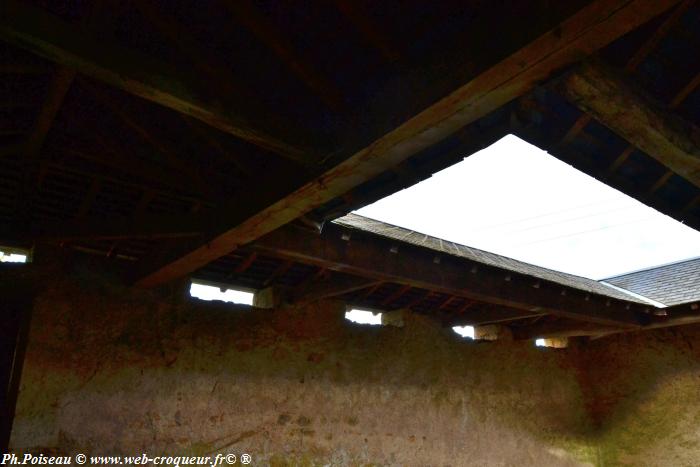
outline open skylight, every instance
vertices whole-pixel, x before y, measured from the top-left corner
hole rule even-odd
[[[600,182],[513,135],[508,135],[489,147],[415,185],[359,210],[357,214],[447,240],[492,252],[551,269],[596,279],[600,279],[631,271],[700,256],[700,233]]]

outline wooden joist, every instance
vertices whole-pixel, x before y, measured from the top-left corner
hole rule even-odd
[[[579,320],[629,328],[639,327],[641,314],[644,307],[638,304],[582,292],[571,288],[541,281],[535,289],[532,277],[519,275],[503,269],[492,267],[455,257],[446,257],[438,264],[434,262],[435,251],[426,248],[405,244],[397,254],[391,251],[394,241],[376,235],[352,231],[351,241],[342,240],[350,231],[346,228],[331,223],[320,236],[292,225],[284,227],[262,238],[249,247],[265,255],[314,265],[383,282],[391,282],[525,311],[531,314],[552,314]]]
[[[152,57],[146,57],[136,51],[125,49],[117,45],[93,38],[45,11],[15,0],[5,0],[0,7],[0,38],[50,60],[140,97],[202,121],[213,127],[305,165],[314,165],[318,159],[309,150],[283,140],[267,131],[250,125],[248,118],[242,116],[243,109],[232,110],[211,99],[202,96],[201,85],[195,85],[196,81]]]
[[[586,63],[566,77],[557,88],[570,101],[638,148],[693,184],[700,187],[700,134],[698,130],[663,108],[636,90],[620,75],[600,64]]]
[[[672,6],[676,0],[661,0],[652,2],[640,0],[595,0],[552,30],[516,51],[512,55],[479,74],[449,95],[331,168],[322,175],[246,217],[234,216],[229,226],[211,235],[206,242],[147,272],[137,283],[143,287],[155,286],[189,273],[243,245],[250,242],[343,194],[451,135],[466,125],[524,94],[562,68],[596,51]]]

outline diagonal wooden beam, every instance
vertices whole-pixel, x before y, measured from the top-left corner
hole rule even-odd
[[[16,207],[16,217],[20,224],[26,225],[31,217],[30,212],[40,171],[40,160],[41,150],[52,126],[76,75],[74,70],[63,67],[58,67],[50,82],[47,96],[27,140],[24,150],[23,182],[21,186]]]
[[[419,152],[441,141],[465,126],[527,92],[562,68],[596,51],[672,6],[676,0],[645,1],[641,0],[596,0],[548,32],[495,65],[479,74],[449,95],[331,168],[322,175],[285,196],[274,201],[250,216],[234,216],[227,228],[214,233],[206,243],[183,252],[166,264],[157,265],[137,282],[139,286],[155,286],[189,273],[244,244],[248,243],[301,216],[404,161]]]
[[[690,182],[700,187],[700,132],[689,124],[667,111],[635,89],[621,76],[600,64],[587,63],[567,76],[557,89],[570,101],[638,148]]]
[[[0,6],[0,38],[36,54],[145,99],[200,120],[227,133],[305,165],[314,165],[320,158],[307,148],[287,141],[275,135],[284,129],[267,130],[251,125],[252,116],[241,117],[243,109],[232,110],[209,98],[204,97],[200,85],[195,85],[197,81],[153,58],[92,37],[86,33],[39,8],[12,0],[4,0]]]
[[[369,42],[377,48],[388,62],[395,62],[399,60],[401,56],[400,48],[393,42],[389,36],[382,31],[383,28],[379,26],[352,0],[335,0],[335,4],[338,9],[363,35]]]
[[[76,74],[74,70],[63,67],[59,67],[56,71],[50,85],[48,94],[32,131],[28,139],[26,149],[26,156],[30,159],[36,159],[39,155],[40,151],[52,125],[75,78]]]
[[[491,267],[461,258],[444,257],[439,264],[434,262],[435,251],[428,248],[405,244],[398,253],[392,253],[391,248],[395,241],[372,234],[350,230],[334,224],[325,227],[323,234],[317,235],[292,225],[279,229],[255,242],[250,248],[265,255],[324,267],[333,270],[384,282],[391,282],[423,289],[438,293],[452,295],[525,311],[534,314],[553,314],[578,320],[633,328],[639,326],[641,314],[646,307],[635,303],[610,298],[539,280],[538,289],[532,286],[533,279],[528,276],[522,276],[500,268]],[[351,241],[342,240],[351,231]]]
[[[519,320],[544,316],[544,313],[531,312],[527,312],[520,310],[510,308],[498,307],[495,308],[489,307],[488,308],[475,310],[466,314],[447,320],[446,326],[457,326],[493,324]],[[601,325],[594,325],[599,327]]]
[[[380,283],[380,281],[369,279],[363,277],[344,275],[335,275],[325,280],[310,284],[306,287],[292,294],[291,301],[294,303],[307,303],[318,300],[339,296],[348,293],[372,287]]]
[[[329,108],[338,113],[342,112],[345,106],[342,94],[335,85],[317,71],[292,47],[290,41],[279,32],[279,28],[272,24],[259,10],[254,3],[249,0],[227,0],[223,3],[229,9],[236,19],[240,23],[276,54],[281,60],[304,85],[317,95],[327,104]]]
[[[682,16],[697,0],[683,0],[666,19],[630,58],[625,65],[625,70],[631,73],[635,71],[638,67],[651,52],[663,39]],[[590,115],[584,113],[577,120],[564,137],[560,143],[561,145],[568,144],[579,133],[585,128],[592,118]]]
[[[672,109],[676,108],[681,105],[684,100],[696,89],[700,86],[700,72],[698,72],[674,97],[669,106]]]
[[[202,169],[194,164],[186,161],[174,150],[170,144],[166,144],[162,139],[157,137],[141,122],[127,110],[122,102],[117,102],[100,89],[85,80],[82,84],[82,88],[86,90],[96,102],[113,113],[129,128],[133,131],[159,155],[158,160],[164,161],[165,165],[174,171],[186,175],[183,179],[211,198],[215,199],[221,197],[217,189],[216,174]]]

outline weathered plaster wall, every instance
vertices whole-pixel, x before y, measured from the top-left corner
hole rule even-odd
[[[700,466],[700,326],[695,325],[662,330],[615,336],[590,342],[580,350],[582,385],[594,424],[598,426],[595,444],[599,447],[598,464],[603,466],[667,467]]]
[[[340,305],[329,303],[300,310],[245,312],[191,302],[182,292],[170,294],[128,290],[86,276],[48,280],[36,303],[11,445],[16,451],[121,454],[170,454],[228,452],[252,454],[256,465],[387,465],[570,466],[594,463],[597,452],[589,442],[590,426],[578,371],[571,367],[571,352],[536,349],[531,342],[499,342],[484,344],[470,342],[419,317],[408,317],[405,328],[367,328],[344,322]]]

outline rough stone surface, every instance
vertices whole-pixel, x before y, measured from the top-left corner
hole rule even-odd
[[[404,328],[358,326],[343,320],[342,306],[332,302],[295,309],[243,311],[191,300],[184,293],[144,292],[117,287],[90,274],[54,275],[37,298],[11,444],[16,452],[109,454],[120,455],[204,454],[222,452],[251,453],[255,465],[304,465],[567,466],[594,465],[599,452],[592,442],[587,399],[592,393],[581,390],[581,370],[572,366],[578,351],[538,349],[529,342],[474,343],[415,315],[404,315]]]
[[[700,465],[700,326],[686,326],[671,329],[614,336],[591,342],[579,349],[582,388],[585,393],[591,419],[596,427],[597,465],[604,466],[663,467],[695,467]]]

